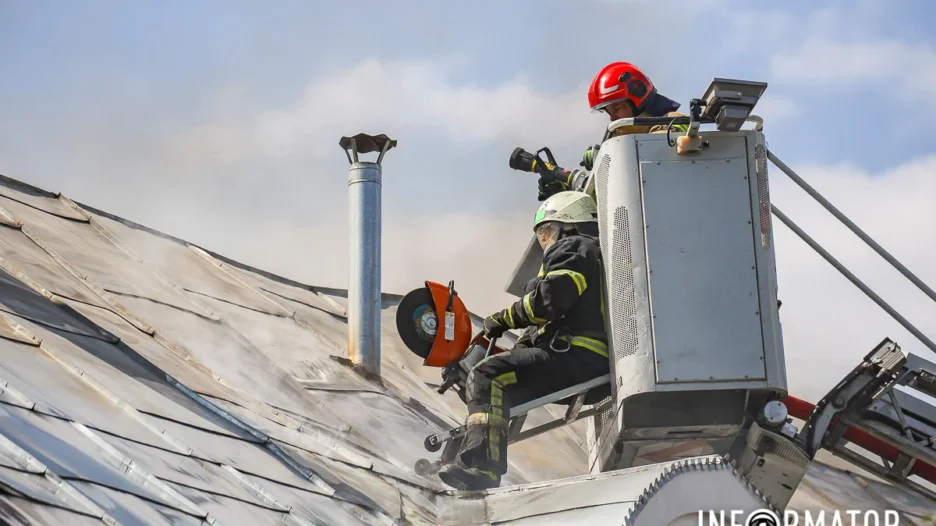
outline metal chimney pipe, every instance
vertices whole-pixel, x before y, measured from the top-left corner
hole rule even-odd
[[[349,203],[350,274],[348,296],[348,356],[353,366],[373,375],[380,376],[381,290],[381,214],[382,160],[385,153],[397,143],[383,134],[374,136],[362,134],[351,137],[342,137],[338,144],[344,149],[350,164],[348,175]],[[359,161],[359,154],[380,152],[376,162]]]

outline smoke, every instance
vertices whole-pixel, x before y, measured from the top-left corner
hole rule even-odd
[[[0,173],[43,187],[272,272],[315,285],[346,287],[348,271],[346,161],[336,144],[340,136],[359,132],[386,133],[401,143],[385,160],[383,251],[383,290],[403,294],[428,280],[453,281],[471,309],[481,315],[505,307],[512,298],[502,291],[530,237],[529,221],[536,204],[532,179],[507,177],[506,156],[514,146],[550,146],[564,165],[575,167],[584,147],[600,139],[604,117],[588,113],[584,100],[585,84],[603,62],[625,59],[646,65],[662,92],[681,101],[698,95],[713,75],[730,76],[739,54],[738,37],[712,43],[705,60],[682,60],[703,9],[661,11],[655,3],[590,2],[585,9],[572,9],[567,27],[588,27],[589,34],[614,39],[613,46],[562,32],[527,51],[529,75],[498,72],[499,82],[481,86],[460,70],[465,61],[381,59],[362,55],[348,66],[323,68],[302,88],[261,104],[239,76],[213,100],[186,101],[198,109],[189,115],[172,102],[154,102],[155,89],[112,78],[113,93],[86,89],[60,114],[34,106],[9,104],[0,123]],[[776,238],[786,353],[792,392],[817,399],[884,336],[890,336],[913,352],[927,353],[923,347],[776,220]],[[924,279],[932,283],[934,215],[925,198],[933,195],[933,158],[920,158],[881,173],[869,173],[855,166],[796,166],[804,176]],[[927,333],[934,334],[930,302],[773,169],[773,201]],[[757,111],[768,119],[768,129],[782,118],[803,115],[801,105],[773,87]],[[847,81],[855,80],[851,50],[832,46],[822,53],[822,64],[847,56],[838,69]],[[928,49],[891,46],[874,59],[889,65],[891,56],[932,59]],[[808,54],[806,47],[761,63],[781,74]],[[727,19],[733,28],[752,32],[761,15],[735,9]],[[827,25],[841,9],[820,11],[799,34]],[[912,82],[903,74],[897,76],[916,96],[932,87],[928,76]],[[777,48],[786,33],[768,29],[758,45]],[[643,21],[625,32],[614,30],[623,12]],[[656,38],[662,28],[679,38]]]

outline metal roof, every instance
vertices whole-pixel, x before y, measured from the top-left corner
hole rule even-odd
[[[522,523],[546,515],[559,522],[619,523],[633,505],[631,486],[643,488],[643,478],[629,471],[587,477],[583,422],[510,446],[511,466],[502,488],[481,495],[450,492],[435,478],[419,477],[411,467],[419,457],[433,457],[423,449],[424,436],[460,423],[466,410],[455,394],[437,395],[438,370],[424,368],[395,335],[394,313],[399,296],[384,294],[382,329],[382,381],[368,380],[349,369],[346,358],[345,291],[309,286],[232,261],[220,255],[9,178],[1,178],[0,189],[0,515],[13,524],[275,524]],[[794,508],[888,505],[922,517],[931,505],[902,490],[816,463],[790,505]],[[549,418],[539,409],[527,421]]]

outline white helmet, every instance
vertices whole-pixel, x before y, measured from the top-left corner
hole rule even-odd
[[[557,240],[557,234],[568,226],[577,225],[584,223],[597,223],[597,209],[594,199],[586,193],[574,191],[563,191],[555,194],[543,202],[536,213],[533,228],[544,251]]]

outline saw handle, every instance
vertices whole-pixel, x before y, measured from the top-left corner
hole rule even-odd
[[[488,346],[486,352],[485,357],[486,359],[489,355],[490,357],[491,352],[495,347],[495,345],[497,338],[490,338]]]
[[[459,376],[455,374],[448,375],[442,374],[445,379],[442,385],[438,388],[436,393],[443,394],[458,382]],[[491,355],[492,350],[494,349],[497,338],[491,338],[489,341],[484,358],[486,358]],[[457,362],[447,367],[452,367],[453,365],[458,368]]]

